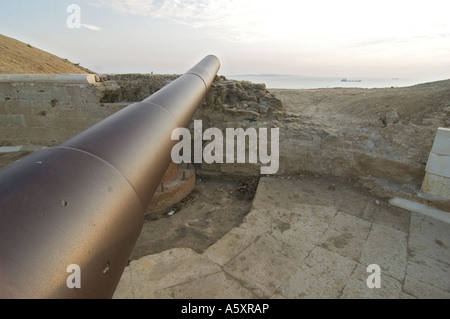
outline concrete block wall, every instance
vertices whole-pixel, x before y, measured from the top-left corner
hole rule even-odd
[[[422,185],[421,192],[446,200],[450,200],[450,128],[438,128],[436,135],[428,160],[426,167],[426,173]]]
[[[47,146],[54,146],[63,142],[123,107],[127,103],[101,103],[100,101],[107,86],[103,84],[90,82],[80,83],[63,81],[49,82],[45,81],[39,82],[4,82],[0,81],[0,146],[36,145]]]

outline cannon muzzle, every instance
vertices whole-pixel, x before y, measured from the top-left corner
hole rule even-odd
[[[0,170],[0,298],[111,298],[114,292],[142,229],[144,213],[152,198],[171,161],[171,150],[175,142],[171,140],[171,133],[175,128],[187,126],[211,85],[220,66],[219,60],[210,54],[180,77],[144,100],[130,105],[105,119],[58,146],[39,150]]]

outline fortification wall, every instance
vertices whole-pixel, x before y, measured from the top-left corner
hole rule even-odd
[[[203,128],[215,127],[224,130],[228,128],[279,128],[280,160],[278,174],[299,174],[307,172],[322,175],[331,175],[351,178],[370,188],[379,195],[389,196],[400,191],[415,192],[420,188],[425,172],[426,161],[434,138],[434,129],[421,130],[418,126],[414,127],[415,132],[423,136],[423,144],[419,150],[411,150],[406,138],[401,137],[406,132],[395,132],[395,128],[387,121],[384,130],[394,130],[389,138],[377,128],[360,126],[356,128],[338,127],[312,121],[298,113],[287,112],[280,99],[266,89],[265,85],[231,80],[218,76],[193,119],[202,120]],[[135,101],[140,101],[175,79],[179,75],[157,75],[125,74],[121,75],[105,75],[97,77],[95,81],[34,81],[0,81],[0,167],[40,147],[57,145]],[[197,167],[201,173],[219,176],[237,176],[242,177],[259,176],[261,164],[230,164],[204,163]],[[190,128],[193,134],[193,124]]]

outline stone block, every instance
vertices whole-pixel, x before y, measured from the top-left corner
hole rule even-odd
[[[22,148],[24,146],[0,146],[0,153],[10,153],[19,152]]]
[[[431,151],[433,153],[441,155],[445,155],[450,156],[450,128],[438,128],[433,145]]]
[[[318,243],[325,232],[329,227],[337,213],[336,208],[331,206],[309,205],[305,204],[305,205],[298,204],[293,207],[286,209],[280,209],[273,211],[272,216],[271,233],[273,237],[290,245],[296,246],[306,250],[311,250],[314,245]]]
[[[217,242],[211,246],[205,251],[203,255],[207,257],[216,263],[222,266],[227,263],[235,257],[242,251],[255,241],[259,234],[252,229],[245,229],[241,227],[238,227],[233,229],[229,232]]]
[[[328,229],[326,231],[320,242],[320,247],[336,252],[345,257],[348,257],[358,262],[362,252],[362,249],[369,233],[371,226],[370,222],[354,216],[345,213],[339,212]]]
[[[407,246],[407,234],[398,230],[387,227],[381,225],[373,224],[372,229],[364,246],[360,261],[364,265],[376,264],[380,266],[382,273],[385,273],[390,276],[399,280],[403,280],[406,272]]]
[[[436,175],[435,174],[427,173],[424,178],[422,183],[421,192],[428,193],[437,196],[444,199],[450,199],[450,178]]]
[[[25,122],[24,117],[22,114],[11,114],[7,115],[0,115],[0,127],[16,127],[25,126]]]
[[[122,278],[114,294],[113,298],[134,298],[141,299],[156,298],[155,294],[159,290],[163,290],[170,287],[192,281],[199,278],[221,271],[220,267],[207,258],[197,254],[193,250],[186,248],[175,248],[158,254],[146,256],[131,262],[129,266],[125,268]]]
[[[436,175],[444,177],[450,178],[450,156],[444,155],[439,155],[433,152],[429,154],[429,156],[428,161],[426,167],[426,172]]]
[[[412,252],[421,254],[445,263],[450,264],[450,223],[442,222],[431,217],[420,214],[413,213],[411,218],[408,247]]]
[[[15,140],[17,137],[17,132],[18,128],[12,127],[6,127],[0,126],[0,143],[3,145],[14,145],[23,144],[21,143],[16,143]]]
[[[218,273],[213,274],[185,283],[171,287],[155,292],[155,298],[162,299],[167,299],[171,298],[180,299],[251,299],[256,298],[253,294],[245,288],[240,285],[236,280],[222,271]]]
[[[403,209],[391,206],[383,202],[375,203],[377,202],[371,202],[367,208],[371,210],[374,223],[385,226],[389,227],[408,233],[410,226],[411,212]]]
[[[404,291],[410,295],[420,299],[450,299],[450,293],[447,292],[434,286],[423,282],[412,277],[407,275],[405,279],[404,286]]]
[[[355,262],[334,252],[329,251],[320,247],[316,247],[306,259],[303,263],[299,265],[295,272],[283,283],[277,291],[277,293],[288,298],[298,299],[301,298],[338,298],[341,292],[344,288],[357,265]]]
[[[413,253],[409,255],[407,266],[407,275],[411,276],[420,281],[426,283],[450,293],[450,266],[446,263],[441,262],[418,253]]]
[[[289,245],[277,240],[268,234],[264,234],[238,255],[224,267],[225,271],[238,280],[248,289],[254,294],[260,298],[267,298],[273,295],[278,286],[289,277],[302,262],[309,253],[294,246]]]
[[[427,163],[425,176],[422,183],[421,192],[429,194],[445,199],[450,199],[450,129],[444,128],[438,128]]]
[[[369,288],[367,285],[367,278],[371,275],[367,271],[367,267],[362,265],[358,265],[356,270],[352,275],[344,289],[340,298],[347,299],[398,299],[400,296],[402,288],[402,283],[398,280],[381,273],[380,280],[381,288]]]

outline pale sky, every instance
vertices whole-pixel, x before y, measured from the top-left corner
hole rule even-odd
[[[450,0],[379,0],[375,1],[353,0],[312,0],[308,1],[278,0],[184,0],[142,0],[0,0],[0,33],[32,45],[100,73],[183,73],[207,54],[215,54],[221,61],[220,75],[246,74],[292,74],[316,76],[411,77],[437,80],[450,78]],[[81,28],[69,28],[67,20],[73,11],[66,12],[69,4],[77,4],[80,9]]]

